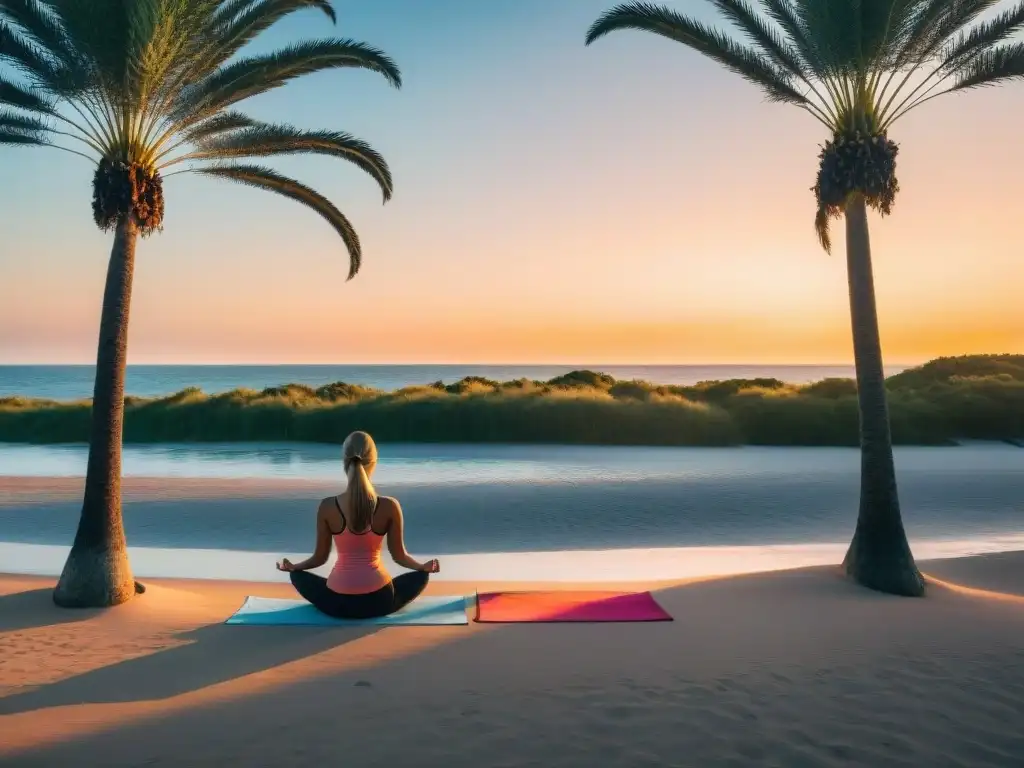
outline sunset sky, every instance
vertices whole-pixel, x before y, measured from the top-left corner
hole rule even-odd
[[[346,284],[347,258],[340,240],[315,213],[282,198],[234,184],[185,175],[167,179],[166,231],[140,243],[130,332],[131,363],[499,363],[844,363],[852,358],[840,221],[834,255],[825,255],[814,238],[812,187],[823,130],[804,111],[767,103],[758,90],[680,45],[641,32],[620,32],[584,48],[584,31],[612,0],[336,0],[340,24],[334,30],[320,14],[304,12],[260,39],[260,49],[308,35],[350,36],[385,49],[402,67],[406,86],[394,91],[381,76],[353,71],[318,74],[243,105],[257,118],[352,132],[385,154],[395,175],[396,197],[385,206],[371,178],[341,160],[297,158],[273,164],[327,194],[354,222],[364,242],[364,267],[355,280]],[[940,355],[976,352],[1024,352],[1024,181],[1024,83],[933,100],[897,125],[899,194],[893,216],[871,221],[884,352],[890,362],[914,362]],[[92,363],[110,238],[91,223],[90,164],[56,151],[0,147],[0,363]]]

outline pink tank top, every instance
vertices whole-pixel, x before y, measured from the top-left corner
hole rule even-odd
[[[337,556],[337,560],[327,579],[327,585],[332,591],[343,594],[365,594],[373,592],[385,586],[391,581],[391,577],[381,563],[381,553],[385,536],[373,530],[372,523],[376,508],[370,519],[370,526],[365,532],[357,533],[351,531],[346,524],[339,533],[333,535]],[[340,504],[335,496],[335,502],[341,512]]]

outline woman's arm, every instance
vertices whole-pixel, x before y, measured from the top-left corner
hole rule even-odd
[[[394,562],[398,565],[411,570],[433,572],[435,568],[436,561],[431,561],[427,563],[421,563],[410,556],[405,547],[404,538],[404,521],[401,507],[397,500],[392,500],[393,510],[389,521],[387,533],[387,543],[389,552]]]
[[[292,564],[290,570],[295,571],[303,571],[317,568],[326,563],[330,553],[331,533],[327,522],[323,514],[323,507],[318,508],[316,524],[316,541],[313,554],[308,558],[296,564]]]

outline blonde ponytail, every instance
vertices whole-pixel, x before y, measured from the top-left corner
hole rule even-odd
[[[373,513],[377,503],[377,493],[370,479],[370,475],[377,461],[377,452],[375,444],[370,435],[364,432],[354,432],[347,437],[343,447],[343,464],[348,481],[347,493],[350,529],[355,533],[362,533],[371,527]]]
[[[369,528],[376,505],[377,494],[361,461],[355,459],[350,461],[350,468],[347,473],[348,479],[347,495],[349,504],[350,526],[353,532],[361,533]]]

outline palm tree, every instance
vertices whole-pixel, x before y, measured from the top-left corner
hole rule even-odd
[[[302,41],[269,53],[248,53],[243,49],[263,32],[295,12],[310,8],[336,22],[331,0],[0,0],[0,61],[14,78],[0,70],[0,144],[54,148],[95,162],[92,209],[97,226],[114,234],[102,305],[86,480],[79,527],[52,599],[60,606],[108,606],[123,602],[144,588],[134,581],[127,557],[121,510],[121,453],[128,321],[137,240],[162,228],[164,212],[163,172],[202,174],[276,193],[311,208],[335,228],[349,254],[349,280],[357,273],[361,262],[360,241],[351,223],[328,199],[306,185],[246,159],[310,152],[348,160],[372,176],[388,201],[392,192],[391,174],[383,158],[366,143],[342,132],[305,130],[288,125],[260,122],[234,109],[238,103],[307,74],[339,68],[360,68],[380,73],[396,88],[402,83],[397,65],[381,51],[362,43],[336,37]]]
[[[902,522],[896,480],[872,273],[867,206],[887,216],[899,189],[895,174],[896,144],[888,137],[889,129],[902,115],[940,95],[993,84],[1024,76],[1024,44],[1010,40],[1024,25],[1024,3],[1001,10],[999,0],[707,0],[735,29],[739,36],[728,34],[665,7],[635,2],[618,5],[598,18],[586,33],[587,45],[615,30],[645,30],[689,46],[761,88],[771,101],[793,104],[824,125],[829,137],[822,150],[814,192],[817,200],[816,231],[823,248],[830,252],[829,222],[834,216],[845,215],[847,269],[860,415],[861,471],[860,502],[856,530],[842,566],[853,579],[871,589],[914,597],[924,594],[924,582],[911,553]],[[979,18],[989,10],[1002,12],[985,20]]]

